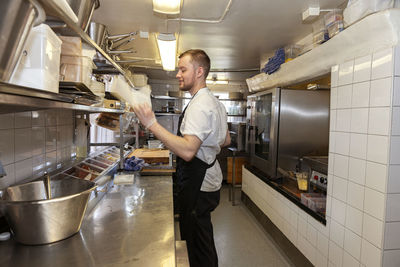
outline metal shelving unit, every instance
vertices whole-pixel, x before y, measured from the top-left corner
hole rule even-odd
[[[123,114],[123,110],[103,108],[104,107],[95,107],[72,103],[73,99],[68,96],[64,95],[21,86],[0,82],[0,113],[18,112],[43,109],[70,109],[80,111],[87,113],[95,113],[106,112]]]
[[[113,67],[120,73],[125,76],[125,71],[121,68],[122,67],[115,62],[114,62],[110,56],[103,50],[90,38],[88,34],[83,31],[80,27],[67,16],[63,9],[62,9],[56,4],[52,1],[40,0],[41,3],[45,9],[51,9],[52,12],[56,13],[56,16],[60,19],[65,22],[68,27],[78,36],[83,40],[94,48],[99,52],[100,52],[105,59],[110,62]],[[126,79],[131,86],[134,87],[133,83],[128,79]],[[115,74],[113,70],[111,71]]]
[[[73,103],[74,99],[67,95],[54,93],[46,91],[0,82],[0,114],[2,113],[19,112],[43,109],[70,109],[85,114],[106,112],[119,114],[119,119],[122,123],[122,115],[126,112],[121,109],[112,109],[85,105]],[[63,9],[56,5],[53,1],[39,0],[46,11],[50,9],[60,19],[78,36],[84,41],[97,50],[106,60],[110,62],[114,69],[109,71],[115,74],[119,73],[125,76],[125,71],[118,64],[114,62],[108,54],[104,51],[75,23],[66,15]],[[88,145],[120,145],[120,168],[124,167],[123,148],[124,145],[123,126],[120,122],[120,142],[117,144],[111,143],[103,144],[90,143],[90,139]],[[136,124],[136,146],[138,143],[138,124]],[[128,79],[126,79],[131,86],[133,87],[132,82]]]

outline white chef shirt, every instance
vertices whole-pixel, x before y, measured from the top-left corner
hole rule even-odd
[[[191,100],[186,108],[185,115],[182,121],[180,128],[182,135],[196,135],[202,142],[202,143],[196,155],[200,159],[210,165],[215,160],[216,156],[221,150],[220,146],[224,143],[227,131],[227,117],[225,107],[211,92],[207,87],[206,87],[199,90]],[[210,192],[220,190],[223,177],[219,163],[217,160],[212,167],[207,169],[205,177],[201,187],[201,191]]]

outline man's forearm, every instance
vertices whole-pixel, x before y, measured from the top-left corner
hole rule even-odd
[[[229,128],[227,131],[226,137],[224,142],[221,146],[221,147],[225,147],[229,145],[230,145],[231,141],[230,133],[229,132]]]
[[[157,122],[156,122],[148,128],[159,140],[163,142],[166,147],[178,156],[182,158],[186,161],[190,161],[196,154],[202,142],[195,136],[188,136],[182,137],[175,135],[171,133],[163,127]]]

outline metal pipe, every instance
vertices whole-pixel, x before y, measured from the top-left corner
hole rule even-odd
[[[124,57],[124,60],[134,60],[149,61],[155,61],[155,59],[153,58],[137,57],[131,56],[128,56]]]
[[[258,72],[260,71],[259,68],[252,68],[248,69],[210,69],[210,72],[251,72],[258,71]]]
[[[229,0],[229,1],[223,13],[219,19],[217,20],[202,19],[186,18],[169,19],[166,21],[185,21],[190,22],[207,23],[212,23],[214,24],[219,23],[223,21],[231,6],[232,2],[232,0]],[[182,9],[183,7],[183,0],[182,1]]]
[[[118,60],[115,62],[120,63],[131,63],[140,62],[144,60],[140,60],[136,59],[137,60]]]
[[[131,53],[136,53],[136,51],[128,50],[117,50],[115,51],[107,51],[107,53],[112,54],[116,54]]]

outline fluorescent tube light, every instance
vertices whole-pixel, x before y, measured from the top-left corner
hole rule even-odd
[[[181,0],[153,0],[153,10],[158,13],[175,15],[180,13],[180,4]]]
[[[175,70],[176,60],[176,39],[174,34],[166,34],[160,33],[157,37],[157,41],[160,55],[162,63],[163,69],[169,71],[173,71]]]

